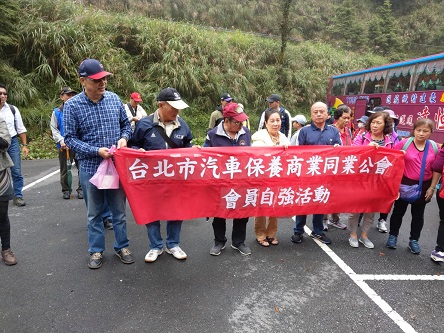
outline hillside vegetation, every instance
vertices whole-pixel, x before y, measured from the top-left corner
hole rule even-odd
[[[325,100],[329,76],[343,72],[387,63],[392,59],[380,54],[365,52],[352,52],[346,48],[338,47],[317,38],[313,40],[302,38],[300,42],[289,42],[282,58],[280,39],[264,38],[238,31],[219,31],[190,23],[170,21],[171,17],[159,18],[148,18],[142,9],[142,1],[96,1],[96,6],[88,6],[88,1],[75,2],[50,0],[6,0],[0,23],[7,38],[0,38],[0,81],[7,84],[10,92],[8,101],[19,106],[29,131],[30,139],[37,142],[42,132],[49,138],[49,121],[52,110],[58,103],[58,93],[64,84],[80,90],[77,75],[78,64],[86,57],[98,58],[108,71],[115,73],[109,83],[109,89],[119,94],[125,103],[131,91],[139,91],[144,99],[144,106],[150,111],[155,110],[155,97],[160,89],[167,86],[175,87],[191,107],[180,114],[189,124],[195,136],[202,142],[208,123],[209,115],[213,111],[221,93],[228,92],[244,105],[254,127],[260,113],[266,107],[265,98],[272,93],[278,93],[282,96],[284,105],[294,114],[301,112],[307,114],[310,104],[317,100]],[[148,5],[180,3],[187,4],[192,2],[185,1],[143,1]],[[106,10],[108,5],[126,3],[130,4],[127,12],[114,7]],[[39,144],[40,150],[46,150],[45,145]],[[253,1],[244,1],[245,7]],[[227,1],[212,1],[221,4]],[[196,9],[203,5],[196,3]],[[186,11],[177,10],[185,15]],[[332,1],[337,5],[341,1]]]

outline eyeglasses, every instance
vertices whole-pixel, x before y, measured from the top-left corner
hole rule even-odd
[[[233,119],[231,119],[230,122],[231,122],[238,126],[242,124],[242,122],[236,121]]]
[[[0,96],[1,95],[7,96],[7,93],[5,92],[0,92]]]
[[[86,77],[86,79],[91,81],[95,83],[99,83],[103,81],[107,81],[107,76],[105,76],[99,79],[92,79],[88,77]]]

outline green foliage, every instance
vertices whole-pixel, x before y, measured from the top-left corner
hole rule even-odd
[[[328,81],[331,75],[386,63],[389,59],[366,52],[361,55],[348,51],[353,48],[352,37],[358,29],[347,35],[342,29],[332,30],[338,40],[345,40],[345,48],[318,41],[308,41],[288,44],[285,52],[281,58],[279,40],[262,38],[240,32],[218,32],[185,22],[176,22],[146,18],[146,8],[153,9],[152,16],[162,12],[165,17],[200,22],[203,17],[217,25],[224,25],[230,22],[243,25],[245,29],[274,32],[279,30],[279,7],[277,2],[208,0],[193,4],[193,12],[189,0],[112,2],[108,1],[84,1],[95,5],[83,7],[74,3],[54,0],[19,0],[21,17],[17,24],[19,28],[14,54],[0,61],[0,80],[8,84],[9,92],[8,101],[20,107],[31,142],[39,142],[40,147],[53,145],[49,130],[50,117],[53,107],[57,105],[60,88],[65,85],[80,89],[77,74],[78,64],[86,57],[98,58],[106,69],[114,73],[107,87],[121,96],[125,103],[133,90],[142,94],[148,113],[156,110],[156,97],[161,88],[174,86],[190,106],[180,114],[190,126],[198,144],[202,143],[205,136],[209,117],[218,102],[221,93],[228,92],[244,105],[254,133],[260,113],[268,106],[264,99],[272,93],[281,94],[283,104],[292,114],[301,113],[307,115],[311,104],[319,100],[325,100]],[[290,1],[292,12],[288,19],[293,23],[290,38],[311,32],[311,36],[317,38],[325,32],[324,26],[329,22],[339,21],[340,11],[336,12],[338,18],[334,18],[333,4],[339,4],[336,0],[324,6],[319,2],[313,0],[313,7],[308,7],[299,2]],[[106,9],[133,10],[132,14],[101,11],[97,6]],[[355,26],[360,21],[348,10],[347,22]],[[208,15],[216,9],[225,9],[224,14],[230,11],[231,15]],[[345,1],[352,7],[353,2]]]

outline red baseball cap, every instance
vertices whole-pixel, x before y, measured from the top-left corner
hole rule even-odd
[[[141,93],[135,92],[134,92],[130,95],[130,99],[131,98],[136,102],[142,102],[142,98],[140,94]]]
[[[244,113],[242,104],[234,103],[229,103],[224,107],[223,112],[223,117],[226,118],[232,118],[236,120],[237,121],[242,122],[248,119],[248,116]]]

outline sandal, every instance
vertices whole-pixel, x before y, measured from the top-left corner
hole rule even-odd
[[[270,244],[274,245],[278,245],[279,244],[279,240],[278,242],[277,238],[267,238],[267,240]]]
[[[270,245],[267,240],[268,239],[259,240],[258,238],[257,241],[261,246],[268,247]]]

